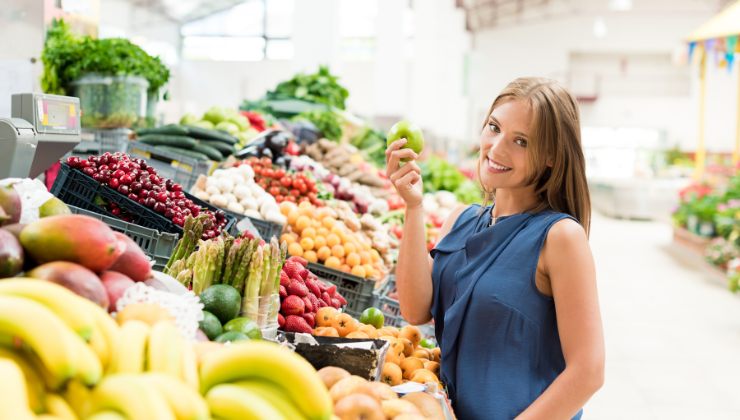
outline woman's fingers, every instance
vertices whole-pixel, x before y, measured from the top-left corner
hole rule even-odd
[[[389,153],[389,158],[388,158],[386,174],[389,177],[398,170],[401,159],[415,160],[418,156],[412,149],[404,148],[405,149],[395,150]]]
[[[415,172],[421,175],[421,170],[419,166],[414,162],[408,162],[402,167],[390,176],[389,179],[394,183],[401,178],[410,172]]]
[[[411,171],[406,174],[400,178],[398,180],[395,184],[397,189],[400,191],[407,191],[412,189],[421,178],[421,175],[415,171]]]

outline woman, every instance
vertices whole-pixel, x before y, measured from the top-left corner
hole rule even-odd
[[[387,149],[387,173],[406,205],[406,215],[396,274],[401,313],[411,324],[422,324],[434,319],[437,339],[442,349],[441,378],[447,387],[456,413],[460,419],[558,419],[581,418],[583,404],[603,385],[604,347],[593,260],[588,243],[590,220],[590,201],[581,146],[578,107],[573,97],[555,81],[536,78],[521,78],[511,82],[493,102],[480,135],[479,181],[491,205],[460,207],[452,213],[441,229],[441,239],[430,255],[426,253],[421,174],[414,151],[403,147],[405,138],[392,143]],[[411,160],[400,166],[401,159]]]

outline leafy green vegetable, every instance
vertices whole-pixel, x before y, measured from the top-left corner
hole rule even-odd
[[[433,155],[426,161],[421,163],[422,177],[424,185],[429,192],[435,192],[441,190],[454,192],[467,178],[452,164],[438,157]]]
[[[140,76],[148,80],[148,92],[157,92],[169,80],[170,72],[161,62],[159,58],[148,55],[143,49],[126,39],[118,38],[94,39],[88,36],[77,36],[71,33],[67,24],[62,20],[54,20],[48,31],[42,55],[44,67],[41,82],[42,88],[46,93],[61,94],[70,94],[72,90],[72,82],[89,73],[114,76],[129,75]]]
[[[294,120],[307,120],[314,124],[319,131],[321,131],[324,137],[330,140],[339,141],[342,136],[342,119],[336,112],[316,110],[304,112],[295,117]]]
[[[320,103],[335,107],[339,109],[345,109],[345,102],[349,94],[347,89],[342,86],[337,82],[338,77],[331,74],[327,66],[320,66],[318,72],[314,74],[305,74],[301,73],[297,74],[291,79],[278,84],[274,91],[268,92],[266,96],[267,99],[284,99],[293,98],[315,103]]]
[[[351,139],[351,144],[358,148],[365,156],[368,161],[372,163],[377,167],[384,167],[385,163],[385,158],[386,140],[385,133],[370,127],[366,127]]]

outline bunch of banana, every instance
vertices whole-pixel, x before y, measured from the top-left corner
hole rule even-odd
[[[332,401],[323,383],[312,366],[304,359],[293,352],[274,343],[263,341],[248,341],[234,344],[207,354],[200,364],[200,389],[206,400],[213,416],[225,419],[329,419],[332,415]]]

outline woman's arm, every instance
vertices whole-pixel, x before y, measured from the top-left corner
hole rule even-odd
[[[517,419],[570,419],[579,411],[596,391],[603,385],[605,356],[603,333],[599,309],[593,259],[585,232],[579,224],[572,220],[568,219],[556,223],[549,232],[542,254],[545,268],[551,283],[555,306],[560,339],[566,367],[541,396],[534,401]]]
[[[396,278],[401,314],[408,322],[414,325],[424,324],[431,319],[431,309],[433,293],[433,286],[431,276],[433,259],[429,255],[426,245],[426,238],[424,212],[422,206],[406,209],[402,240],[400,246],[396,274]],[[460,206],[453,210],[441,228],[438,238],[438,244],[449,231],[466,206]]]

